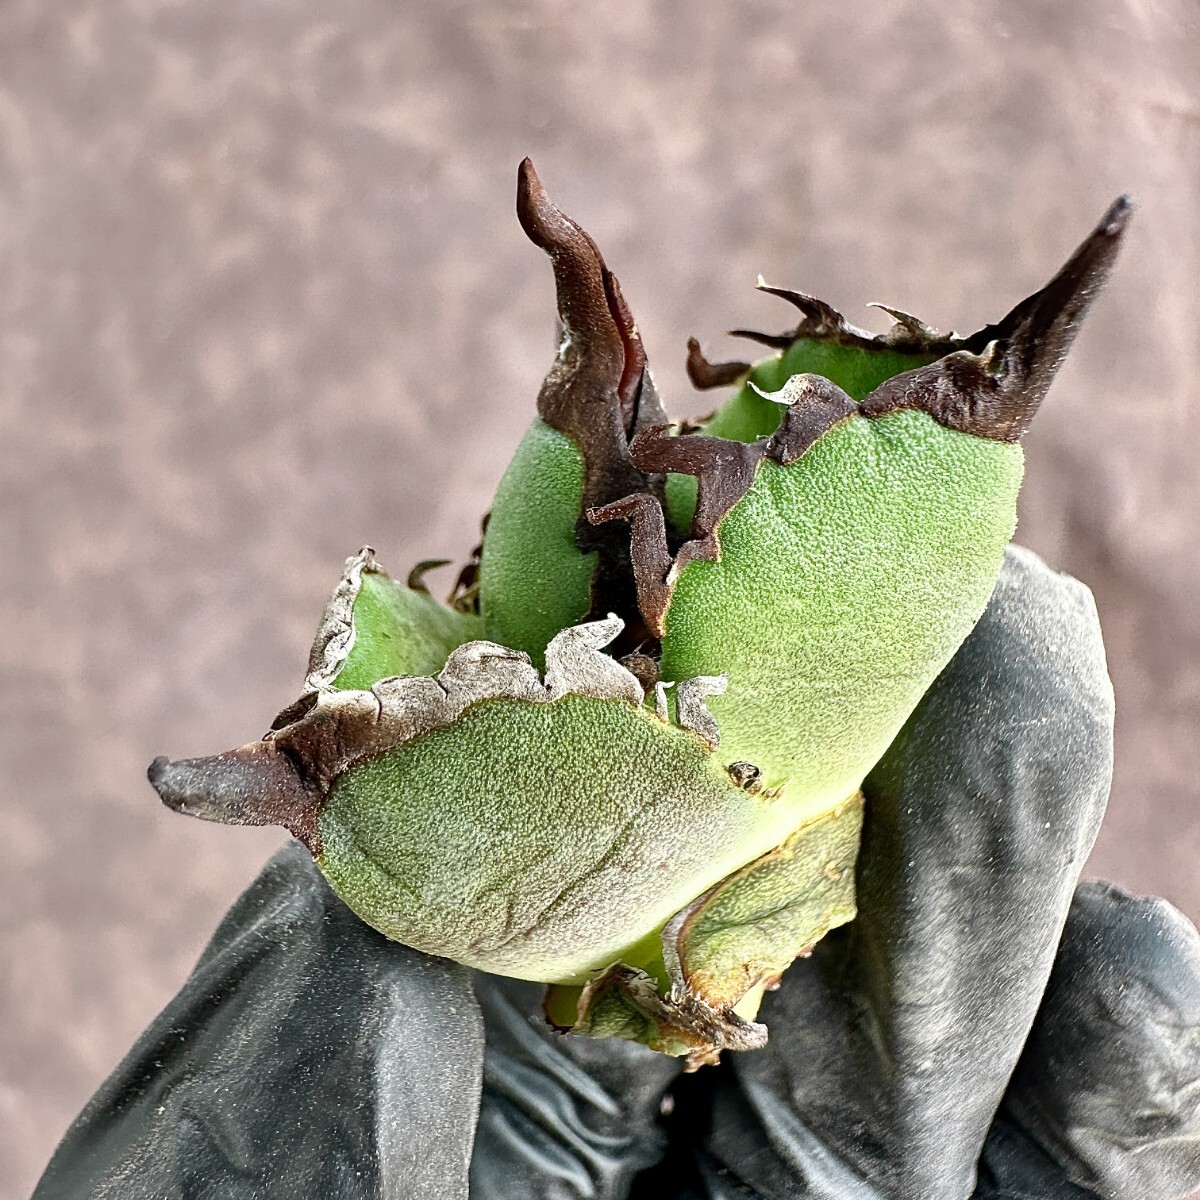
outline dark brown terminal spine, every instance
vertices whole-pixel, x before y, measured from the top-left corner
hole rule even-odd
[[[556,283],[560,351],[543,383],[538,400],[538,414],[546,424],[567,435],[579,446],[585,465],[583,508],[575,536],[582,552],[599,551],[599,565],[593,585],[592,617],[614,610],[626,616],[636,614],[627,540],[589,524],[582,513],[634,493],[661,494],[662,479],[646,475],[631,459],[629,443],[641,428],[665,422],[666,416],[649,370],[641,337],[616,277],[607,267],[593,239],[551,202],[528,158],[518,172],[517,214],[525,233],[551,257]]]
[[[947,427],[986,438],[1017,443],[1026,432],[1098,292],[1111,272],[1132,212],[1132,201],[1123,195],[1112,203],[1095,229],[1048,284],[1013,308],[1002,320],[961,341],[957,350],[934,362],[886,381],[862,402],[861,410],[866,417],[877,417],[902,408],[919,408]]]
[[[686,368],[690,381],[697,390],[705,390],[729,386],[737,382],[751,370],[752,364],[741,360],[713,363],[706,360],[697,338],[689,338]]]
[[[321,851],[317,820],[324,803],[321,793],[304,782],[302,768],[276,741],[268,740],[228,752],[204,758],[170,761],[163,757],[156,758],[147,771],[148,779],[167,806],[180,813],[226,824],[283,826],[317,857]]]

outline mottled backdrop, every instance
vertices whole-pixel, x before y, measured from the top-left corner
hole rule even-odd
[[[648,0],[604,4],[271,0],[8,0],[0,8],[0,1095],[0,1195],[26,1195],[66,1123],[185,974],[218,916],[281,837],[184,821],[162,809],[143,777],[151,757],[214,751],[250,738],[296,691],[313,622],[346,554],[371,541],[386,566],[465,553],[552,355],[552,283],[546,259],[525,241],[512,214],[515,164],[531,153],[554,196],[600,240],[639,318],[662,388],[677,412],[703,408],[682,372],[685,336],[697,332],[717,357],[735,348],[720,332],[735,324],[784,327],[789,311],[751,289],[756,273],[824,296],[878,329],[864,302],[882,299],[945,327],[974,328],[1044,281],[1118,191],[1133,190],[1141,207],[1125,256],[1031,435],[1021,540],[1095,588],[1109,640],[1120,714],[1116,790],[1092,868],[1200,914],[1200,652],[1196,416],[1200,330],[1200,11],[1192,0],[982,0],[974,4]]]

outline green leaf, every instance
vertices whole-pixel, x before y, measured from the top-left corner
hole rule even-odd
[[[584,619],[591,605],[591,586],[599,558],[596,553],[582,554],[574,536],[582,511],[585,469],[583,455],[574,440],[537,419],[528,430],[498,487],[485,535],[480,566],[480,605],[487,638],[525,652],[540,666],[547,646],[556,633]]]

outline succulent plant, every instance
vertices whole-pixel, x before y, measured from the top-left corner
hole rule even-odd
[[[546,1016],[561,1029],[633,1039],[697,1065],[766,1041],[756,1015],[763,990],[830,929],[854,917],[854,866],[863,815],[862,781],[983,612],[1013,530],[1024,461],[1020,442],[1117,251],[1130,209],[1122,197],[1048,285],[972,336],[942,335],[896,309],[892,331],[877,337],[853,328],[830,306],[805,294],[759,285],[799,309],[800,323],[780,337],[740,332],[773,350],[762,362],[708,363],[693,340],[688,367],[695,385],[736,389],[707,421],[672,430],[656,391],[636,324],[594,241],[551,203],[527,160],[519,170],[518,215],[529,238],[551,256],[557,288],[560,348],[539,395],[537,415],[500,483],[477,557],[462,572],[448,606],[430,597],[419,565],[404,584],[381,571],[369,547],[349,559],[320,624],[302,694],[257,742],[214,757],[152,764],[149,777],[169,807],[213,821],[282,825],[306,845],[335,891],[359,916],[391,939],[487,971],[547,983]]]

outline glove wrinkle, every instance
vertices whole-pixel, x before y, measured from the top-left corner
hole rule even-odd
[[[484,1013],[487,1035],[483,1093],[471,1175],[471,1200],[518,1196],[535,1200],[617,1200],[626,1197],[636,1174],[660,1161],[666,1138],[657,1119],[664,1094],[681,1069],[680,1062],[632,1043],[557,1034],[540,1017],[541,986],[482,974],[476,975],[476,991]]]
[[[859,916],[841,935],[824,938],[809,960],[795,964],[761,1010],[772,1039],[762,1052],[737,1056],[732,1066],[772,1146],[781,1147],[794,1175],[811,1152],[795,1140],[801,1128],[890,1200],[959,1200],[974,1193],[979,1153],[1038,1007],[1078,877],[1103,813],[1111,771],[1112,697],[1094,604],[1083,585],[1052,572],[1029,552],[1010,548],[988,610],[866,783],[867,817],[858,874]],[[724,1165],[739,1170],[727,1127],[717,1125],[709,1148]]]
[[[864,1180],[823,1141],[802,1123],[786,1099],[767,1087],[751,1082],[745,1086],[743,1094],[748,1112],[726,1102],[715,1105],[714,1124],[719,1122],[727,1138],[738,1138],[734,1122],[739,1122],[744,1147],[751,1147],[757,1138],[764,1144],[758,1152],[739,1158],[739,1170],[745,1183],[755,1189],[753,1194],[774,1198],[805,1197],[814,1200],[881,1200],[883,1193]],[[761,1152],[768,1147],[771,1155]]]
[[[1113,885],[1090,882],[1079,887],[1042,1007],[996,1122],[999,1128],[1014,1131],[1089,1195],[1106,1198],[1143,1197],[1166,1200],[1187,1196],[1200,1187],[1200,935],[1187,919],[1164,900],[1133,897]],[[1012,1133],[1006,1140],[990,1139],[984,1157],[996,1179],[1023,1169]]]
[[[1062,1172],[1058,1164],[1039,1147],[1025,1131],[1006,1121],[1003,1108],[989,1133],[979,1168],[977,1189],[973,1200],[1099,1200],[1096,1193],[1071,1182]]]
[[[62,1140],[35,1193],[36,1200],[241,1200],[328,1196],[358,1200],[466,1197],[468,1164],[482,1065],[482,1025],[465,969],[388,942],[353,916],[331,893],[305,849],[292,842],[274,857],[225,917],[188,980],[85,1108]]]

